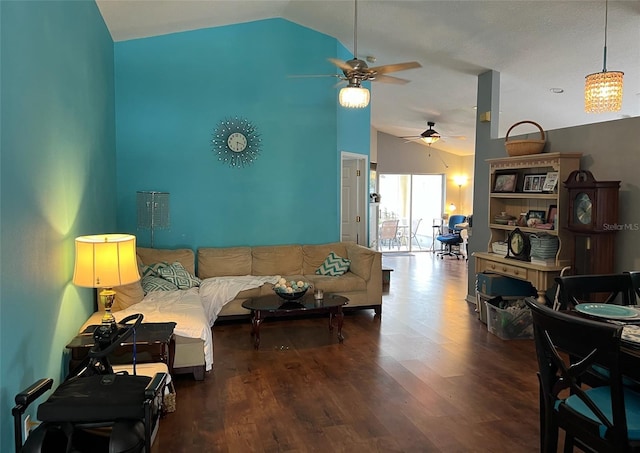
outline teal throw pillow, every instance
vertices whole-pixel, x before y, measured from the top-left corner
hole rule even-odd
[[[157,272],[160,277],[172,283],[182,290],[200,286],[201,280],[189,272],[179,263],[179,262],[175,262],[167,266],[159,268]]]
[[[142,279],[147,276],[159,276],[157,271],[161,268],[171,265],[167,262],[159,262],[148,265],[141,265],[139,269],[140,273]]]
[[[142,285],[145,295],[150,292],[157,291],[177,291],[179,288],[174,284],[160,277],[153,275],[148,275],[142,278]]]
[[[338,276],[342,275],[348,271],[351,263],[350,259],[343,258],[331,251],[325,260],[316,271],[315,273],[321,275],[334,276]]]

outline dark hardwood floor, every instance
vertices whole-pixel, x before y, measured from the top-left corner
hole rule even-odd
[[[539,450],[537,371],[532,340],[504,341],[488,332],[485,325],[477,319],[473,306],[466,302],[467,264],[461,260],[435,258],[430,252],[398,256],[384,255],[383,265],[393,268],[390,291],[383,296],[382,319],[374,318],[373,310],[356,311],[345,316],[343,345],[327,329],[327,318],[281,319],[265,322],[261,328],[261,350],[255,351],[250,340],[248,321],[214,326],[214,370],[200,383],[185,375],[176,376],[177,410],[163,418],[153,451],[158,452],[449,452],[531,452]]]

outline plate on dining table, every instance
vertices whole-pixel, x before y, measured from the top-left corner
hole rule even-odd
[[[587,315],[609,319],[625,319],[636,318],[640,315],[639,311],[629,307],[610,304],[586,303],[575,305],[575,310],[579,312]]]

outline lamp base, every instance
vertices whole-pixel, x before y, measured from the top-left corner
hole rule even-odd
[[[105,308],[105,312],[102,318],[102,324],[115,325],[116,321],[111,311],[112,306],[114,302],[116,292],[110,288],[104,288],[100,293],[100,297],[103,304]]]

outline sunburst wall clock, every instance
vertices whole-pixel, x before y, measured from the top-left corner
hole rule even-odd
[[[222,120],[217,127],[212,140],[213,146],[213,151],[217,153],[219,161],[226,163],[232,168],[238,168],[245,167],[252,164],[256,160],[259,155],[261,146],[261,139],[256,126],[247,119],[235,117]]]

